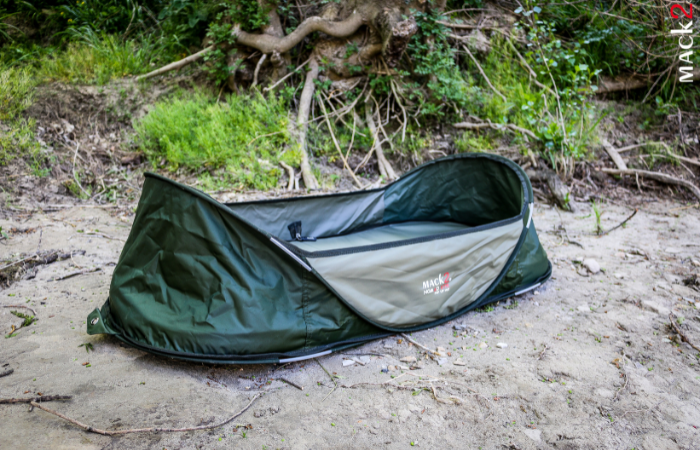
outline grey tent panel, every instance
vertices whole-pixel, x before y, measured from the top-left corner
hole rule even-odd
[[[317,237],[335,236],[353,230],[358,227],[382,223],[384,211],[384,197],[383,192],[370,192],[347,196],[337,196],[296,198],[289,202],[272,201],[253,203],[227,204],[228,208],[258,228],[274,236],[285,237],[289,236],[287,225],[295,219],[303,219],[303,231],[305,235]]]
[[[329,257],[307,258],[312,266],[334,290],[343,293],[345,299],[354,308],[370,320],[380,325],[395,327],[409,327],[431,322],[460,310],[479,298],[503,269],[514,250],[523,230],[522,221],[513,221],[502,226],[456,236],[377,250],[336,255]]]

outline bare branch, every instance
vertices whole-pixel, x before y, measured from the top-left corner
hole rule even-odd
[[[136,81],[140,81],[146,79],[165,73],[172,70],[178,69],[187,65],[202,58],[209,52],[215,48],[215,45],[212,45],[200,51],[181,60],[172,63],[162,67],[156,70],[140,76],[136,77]]]
[[[640,175],[667,184],[680,186],[684,187],[690,191],[700,200],[700,188],[689,182],[663,173],[642,170],[630,169],[625,170],[615,169],[605,169],[605,168],[600,171],[613,175]]]

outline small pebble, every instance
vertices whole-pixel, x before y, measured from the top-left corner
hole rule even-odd
[[[355,364],[355,361],[353,360],[343,360],[343,367],[345,367],[350,366]]]
[[[592,274],[596,274],[600,272],[601,268],[598,262],[595,260],[591,258],[586,258],[588,259],[583,260],[582,265]]]
[[[506,343],[500,342],[496,344],[496,347],[503,349],[508,347],[508,344]]]

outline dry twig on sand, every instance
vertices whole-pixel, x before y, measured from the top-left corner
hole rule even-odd
[[[331,380],[334,384],[334,387],[329,394],[321,401],[325,401],[335,390],[338,386],[334,376],[330,374],[330,373],[320,362],[317,358],[314,358],[314,359],[324,371],[331,379]]]
[[[670,312],[669,317],[672,326],[675,331],[680,337],[683,342],[685,342],[698,352],[700,352],[700,348],[692,343],[687,337],[680,329],[680,327],[676,324],[676,320],[674,315]]]
[[[22,308],[30,310],[33,314],[35,316],[37,316],[37,314],[35,310],[28,306],[20,305],[5,305],[2,307],[7,308]]]
[[[599,237],[604,236],[617,229],[623,226],[630,220],[635,216],[639,209],[635,208],[635,211],[629,216],[619,224],[612,228],[600,234]]]
[[[284,382],[298,389],[303,391],[304,389],[304,387],[297,384],[283,377],[280,377],[279,379]]]
[[[52,281],[58,281],[63,280],[74,277],[79,275],[101,271],[101,267],[96,267],[96,268],[84,270],[82,271],[75,271],[59,277],[53,278]]]
[[[72,396],[58,395],[43,395],[43,396],[27,398],[18,398],[0,399],[0,404],[10,404],[23,403],[40,402],[44,402],[60,400],[68,400],[72,399]]]
[[[404,333],[401,333],[401,336],[414,345],[425,350],[426,351],[430,354],[434,356],[439,356],[436,352],[431,350],[427,347],[417,342]]]
[[[236,418],[243,414],[259,398],[264,394],[256,394],[253,398],[243,409],[231,417],[220,423],[211,425],[206,425],[183,428],[156,428],[158,427],[120,430],[107,430],[99,429],[70,418],[62,414],[52,410],[34,401],[29,402],[31,405],[44,411],[57,416],[83,429],[88,432],[109,436],[137,433],[152,432],[185,432],[210,429],[219,428],[231,422]]]

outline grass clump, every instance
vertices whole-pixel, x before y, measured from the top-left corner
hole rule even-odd
[[[454,142],[457,151],[461,153],[470,152],[488,152],[493,150],[493,145],[488,136],[477,134],[467,131],[456,138]]]
[[[124,41],[113,35],[99,35],[90,29],[84,29],[80,34],[76,34],[76,40],[69,43],[65,49],[42,55],[38,64],[37,78],[45,82],[56,81],[68,83],[91,84],[104,84],[115,78],[141,74],[146,72],[161,61],[162,47],[155,41],[145,38],[138,40],[128,40]]]
[[[0,70],[0,120],[10,120],[15,118],[24,110],[31,105],[33,91],[35,86],[29,70],[22,68],[9,68],[5,70]]]
[[[43,159],[40,146],[36,140],[34,132],[37,123],[32,119],[23,119],[20,114],[31,105],[35,84],[29,70],[25,68],[10,68],[0,70],[0,166],[4,165],[19,156],[24,156],[30,158],[30,165],[36,176],[42,176],[47,173],[41,169]]]
[[[206,169],[212,170],[224,169],[218,178],[247,187],[262,189],[275,187],[281,171],[277,164],[281,159],[292,165],[298,165],[301,155],[296,147],[288,148],[289,138],[287,108],[284,102],[271,96],[266,98],[259,94],[251,96],[230,95],[220,103],[201,93],[187,94],[157,103],[152,111],[135,125],[135,130],[141,146],[154,167],[160,163],[173,170],[182,167],[193,170]]]

